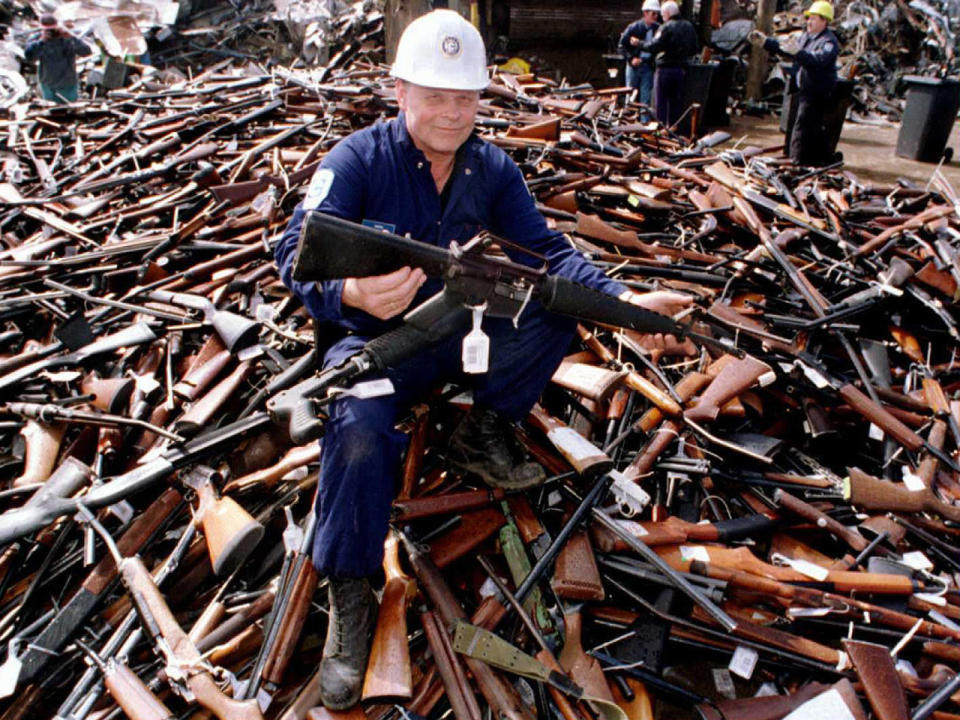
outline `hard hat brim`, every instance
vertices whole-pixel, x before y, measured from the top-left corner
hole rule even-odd
[[[397,72],[392,68],[390,74],[392,77],[400,79],[412,84],[433,89],[450,90],[475,91],[483,91],[489,86],[490,82],[489,76],[482,84],[467,82],[459,83],[455,86],[450,83],[449,78],[424,76],[422,75],[415,78],[405,77],[408,73]]]

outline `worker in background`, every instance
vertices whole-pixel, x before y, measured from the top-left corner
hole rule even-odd
[[[793,65],[790,74],[791,92],[796,99],[797,109],[789,144],[789,156],[800,165],[822,166],[832,161],[831,149],[826,141],[827,131],[825,120],[835,101],[834,92],[837,82],[836,62],[839,52],[839,39],[828,26],[835,16],[833,6],[825,0],[816,0],[806,11],[806,30],[801,36],[795,53],[785,52],[776,38],[768,37],[756,30],[751,33],[750,42],[761,44],[768,52],[792,57]]]
[[[291,274],[305,213],[315,210],[447,248],[453,241],[464,243],[481,230],[488,230],[548,259],[549,272],[669,316],[690,304],[690,297],[669,291],[636,294],[591,265],[559,232],[549,229],[527,189],[520,169],[500,148],[480,138],[474,130],[481,92],[489,83],[485,46],[477,29],[452,10],[436,10],[413,21],[400,37],[392,70],[400,116],[353,133],[328,152],[274,252],[280,276],[317,320],[336,324],[353,333],[335,342],[325,354],[324,366],[336,365],[358,352],[367,341],[399,326],[405,313],[439,291],[442,283],[409,266],[383,276],[347,278],[319,283],[294,281]],[[513,452],[511,424],[527,415],[568,350],[577,325],[574,320],[547,312],[532,299],[517,319],[482,317],[482,329],[489,337],[489,367],[482,375],[461,362],[464,333],[449,336],[385,372],[396,390],[392,395],[363,399],[344,396],[330,404],[323,442],[313,560],[320,574],[327,577],[330,614],[319,680],[322,702],[331,710],[346,710],[359,700],[377,608],[370,579],[380,572],[390,510],[407,436],[395,427],[400,414],[449,379],[473,387],[473,407],[452,435],[447,460],[492,486],[516,491],[544,482],[544,468]],[[672,337],[648,336],[652,349],[666,347]]]
[[[40,17],[41,29],[41,36],[39,40],[29,43],[25,49],[25,58],[30,61],[39,61],[38,82],[43,99],[58,102],[75,102],[78,98],[78,78],[76,70],[76,58],[91,55],[91,49],[82,41],[58,26],[56,19],[52,14],[45,14]]]
[[[643,45],[643,50],[652,54],[656,61],[656,69],[654,79],[654,97],[657,121],[666,126],[672,126],[679,120],[684,108],[681,107],[684,95],[686,70],[690,57],[699,52],[699,43],[694,25],[681,16],[678,4],[672,0],[667,1],[660,6],[663,22],[652,39]]]
[[[620,51],[626,60],[626,84],[630,87],[638,90],[638,102],[645,107],[640,118],[644,122],[650,121],[650,115],[647,109],[652,107],[652,99],[655,68],[653,54],[643,49],[643,45],[653,38],[659,27],[659,15],[660,9],[659,0],[644,0],[642,7],[642,17],[628,26],[621,35],[618,45]]]

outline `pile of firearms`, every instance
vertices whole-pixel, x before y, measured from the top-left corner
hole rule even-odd
[[[958,201],[947,184],[875,186],[834,170],[807,172],[757,148],[721,153],[641,124],[625,93],[500,74],[483,98],[477,130],[517,159],[547,219],[605,271],[638,289],[671,288],[695,297],[694,309],[676,321],[700,338],[674,355],[649,355],[633,330],[588,323],[532,414],[514,427],[516,440],[551,476],[541,489],[506,495],[452,469],[445,458],[447,436],[469,405],[461,386],[440,391],[401,420],[410,437],[387,544],[386,581],[360,717],[506,717],[510,718],[787,717],[954,718],[960,654],[960,522],[957,291]],[[318,702],[316,669],[326,626],[326,586],[310,565],[314,495],[324,397],[304,398],[312,412],[278,424],[277,398],[297,391],[319,365],[311,322],[277,278],[270,251],[323,155],[345,134],[396,112],[384,70],[360,50],[321,79],[293,74],[249,75],[221,65],[176,86],[112,93],[107,100],[56,108],[33,106],[0,124],[5,142],[0,227],[2,471],[0,498],[0,684],[4,718],[304,718]]]

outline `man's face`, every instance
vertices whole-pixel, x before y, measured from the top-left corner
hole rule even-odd
[[[826,28],[828,23],[826,19],[818,15],[807,15],[807,32],[812,35],[818,34]]]
[[[657,21],[658,17],[658,12],[651,10],[643,11],[643,19],[647,25],[652,25]]]
[[[473,130],[479,103],[479,91],[435,89],[423,87],[397,79],[396,84],[396,93],[399,107],[405,114],[407,128],[416,146],[427,154],[453,154],[467,139]]]

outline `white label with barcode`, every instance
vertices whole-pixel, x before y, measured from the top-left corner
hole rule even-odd
[[[730,672],[748,680],[751,678],[757,663],[759,656],[755,650],[739,645],[735,650],[728,665]]]
[[[730,699],[736,699],[736,692],[732,677],[729,671],[725,668],[714,668],[712,672],[715,685],[719,694]]]
[[[679,549],[682,561],[692,561],[709,562],[710,560],[708,549],[702,546],[693,546],[681,545]]]

